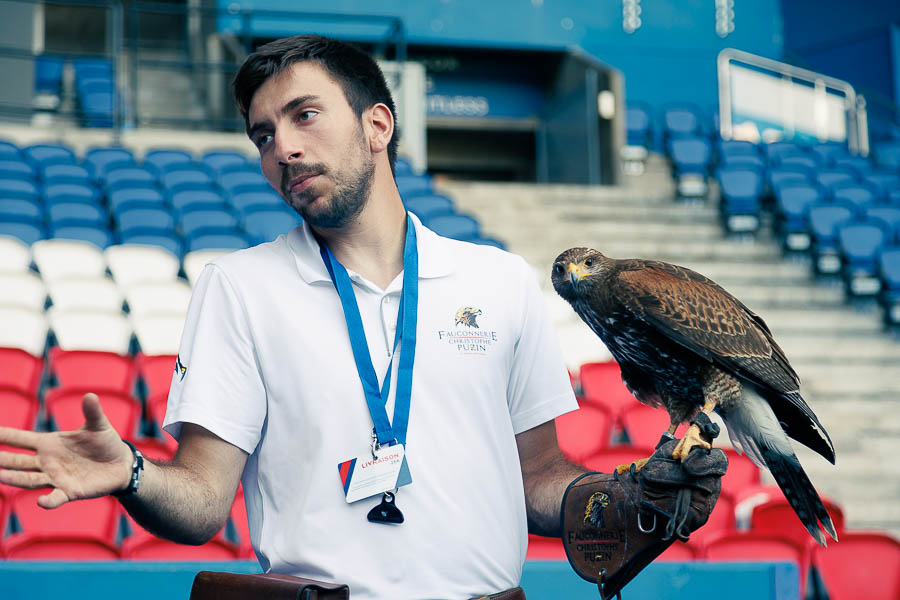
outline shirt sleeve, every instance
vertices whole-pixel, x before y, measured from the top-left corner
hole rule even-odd
[[[521,263],[522,325],[521,332],[516,344],[508,389],[508,403],[514,431],[518,434],[578,408],[566,366],[542,296],[531,268],[523,259]]]
[[[174,376],[171,384],[163,429],[179,440],[183,423],[192,423],[202,426],[217,436],[249,453],[254,451],[259,441],[266,416],[266,391],[260,372],[257,355],[247,315],[239,296],[221,267],[209,263],[198,279],[189,305]]]

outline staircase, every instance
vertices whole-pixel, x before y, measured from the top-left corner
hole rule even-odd
[[[799,444],[794,444],[802,464],[820,491],[843,505],[849,527],[886,529],[900,538],[900,462],[895,454],[900,433],[900,344],[882,331],[880,312],[871,304],[855,308],[846,303],[841,285],[813,280],[808,262],[786,260],[766,227],[756,238],[726,238],[719,220],[714,185],[708,202],[676,202],[674,184],[665,158],[652,155],[645,173],[615,187],[510,184],[444,181],[438,186],[455,200],[458,210],[478,216],[485,234],[502,240],[510,250],[525,257],[535,267],[547,297],[570,369],[593,357],[608,356],[599,341],[567,306],[559,306],[548,280],[553,259],[570,246],[589,246],[615,258],[639,257],[663,260],[686,266],[711,277],[765,319],[803,381],[801,391],[830,434],[837,450],[836,467]]]

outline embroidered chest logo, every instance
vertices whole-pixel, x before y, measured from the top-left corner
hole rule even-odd
[[[180,381],[183,381],[184,377],[185,377],[187,368],[182,362],[179,354],[176,358],[175,369],[176,374],[180,374]]]
[[[483,315],[483,311],[477,307],[465,306],[458,309],[453,318],[453,328],[446,330],[437,330],[438,338],[454,347],[460,355],[486,355],[493,345],[498,342],[497,331],[493,330],[482,329],[477,321],[478,316]]]

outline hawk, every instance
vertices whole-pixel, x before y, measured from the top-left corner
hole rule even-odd
[[[471,328],[480,328],[476,321],[476,318],[482,314],[482,310],[472,307],[463,307],[457,310],[455,317],[455,325],[463,324]]]
[[[726,424],[732,443],[759,467],[768,469],[811,536],[824,546],[825,539],[818,522],[834,540],[838,539],[831,519],[795,454],[787,437],[795,439],[835,463],[833,442],[799,392],[799,378],[763,319],[710,279],[694,271],[668,263],[637,259],[612,259],[591,248],[572,248],[559,255],[552,266],[552,282],[557,292],[603,341],[620,366],[624,384],[641,403],[667,409],[670,419],[669,434],[673,434],[680,423],[716,412]],[[673,454],[683,460],[693,446],[711,447],[700,435],[698,426],[693,423]]]

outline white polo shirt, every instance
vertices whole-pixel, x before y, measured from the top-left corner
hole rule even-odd
[[[242,477],[253,546],[264,570],[349,584],[353,599],[467,598],[518,586],[527,543],[525,503],[515,435],[576,408],[573,392],[531,268],[522,258],[496,249],[440,238],[414,218],[419,256],[419,292],[417,340],[406,451],[413,483],[400,489],[395,500],[406,520],[400,525],[371,524],[365,517],[381,497],[346,504],[337,464],[368,452],[373,427],[354,361],[342,307],[311,232],[305,224],[273,242],[223,256],[207,266],[197,283],[188,313],[179,355],[184,371],[173,378],[164,428],[178,439],[182,422],[196,423],[251,454]],[[350,272],[373,362],[380,384],[390,359],[403,274],[384,290]],[[387,415],[393,415],[394,373]]]

